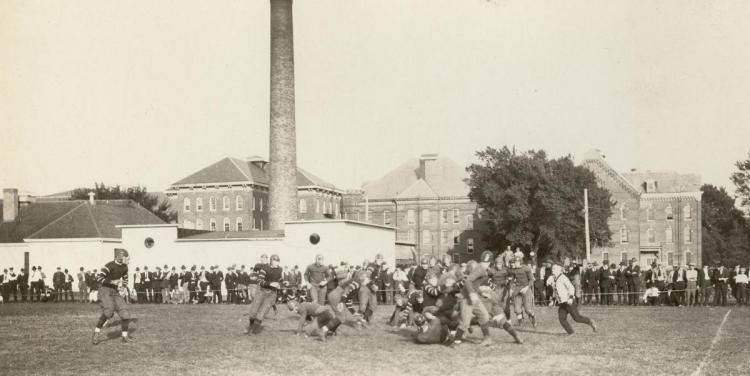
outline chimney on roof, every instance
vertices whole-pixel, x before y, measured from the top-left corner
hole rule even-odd
[[[15,221],[18,215],[19,211],[19,201],[18,190],[14,188],[3,189],[3,222],[10,222]]]
[[[268,161],[264,160],[262,157],[258,156],[250,156],[252,157],[247,157],[247,162],[248,162],[264,170],[265,170],[266,167],[268,163]]]
[[[422,154],[420,157],[419,178],[429,182],[434,179],[439,178],[440,172],[437,163],[438,154]]]
[[[89,202],[91,206],[95,205],[95,194],[93,191],[88,193],[89,198]]]

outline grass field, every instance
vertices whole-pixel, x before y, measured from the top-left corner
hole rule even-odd
[[[121,344],[118,325],[105,328],[105,341],[96,346],[89,344],[92,328],[99,313],[97,305],[65,303],[61,304],[0,304],[0,375],[41,374],[113,374],[136,375],[319,374],[328,375],[349,374],[362,375],[379,374],[462,375],[506,374],[537,375],[543,374],[596,375],[608,374],[633,375],[693,374],[705,358],[702,375],[750,375],[750,308],[740,308],[722,308],[623,307],[605,308],[584,306],[581,311],[598,322],[599,332],[594,334],[587,326],[574,324],[577,334],[566,336],[557,321],[556,308],[538,308],[539,327],[523,326],[519,328],[525,344],[516,346],[504,331],[492,328],[494,347],[481,347],[470,344],[454,349],[439,345],[416,345],[411,342],[411,330],[393,330],[383,323],[392,310],[388,305],[379,307],[376,323],[361,331],[342,326],[338,336],[325,343],[292,335],[298,318],[281,305],[279,319],[264,321],[267,329],[258,336],[243,336],[246,306],[212,305],[175,306],[171,305],[133,305],[129,307],[136,320],[130,329],[137,343]],[[726,315],[726,321],[719,333],[719,327]],[[715,336],[717,341],[708,353]]]

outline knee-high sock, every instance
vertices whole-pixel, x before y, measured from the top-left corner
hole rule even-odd
[[[96,328],[101,329],[107,320],[107,318],[105,315],[101,315],[98,320],[97,325],[96,323]]]
[[[130,319],[121,319],[121,326],[122,332],[128,332],[129,323]]]

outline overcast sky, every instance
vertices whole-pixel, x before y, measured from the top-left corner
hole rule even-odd
[[[700,174],[705,182],[729,187],[734,161],[747,157],[750,144],[750,1],[623,1],[347,0],[299,0],[294,4],[298,165],[344,189],[360,187],[363,181],[376,179],[405,160],[426,153],[439,153],[465,165],[475,160],[474,152],[487,146],[515,145],[520,149],[544,149],[554,156],[573,154],[578,162],[589,148],[600,148],[615,169],[668,170]],[[269,90],[269,0],[200,1],[106,0],[48,1],[0,1],[0,187],[15,187],[42,195],[100,182],[125,185],[140,184],[159,192],[174,182],[226,156],[268,156]]]

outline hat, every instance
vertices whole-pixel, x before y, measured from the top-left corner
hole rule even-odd
[[[274,255],[271,255],[270,260],[280,261],[280,257],[276,254],[272,254]]]
[[[635,257],[630,260],[632,262],[636,262],[637,260]]]
[[[597,261],[593,261],[592,264],[594,266],[598,266],[598,265]]]
[[[627,266],[627,263],[625,261],[621,261],[619,265],[622,266]]]
[[[692,266],[696,266],[695,262],[691,262],[687,265]]]
[[[614,269],[618,266],[614,263],[612,263],[610,266],[611,269]]]
[[[120,259],[126,257],[130,256],[129,255],[127,250],[123,248],[115,248],[114,251],[114,255],[115,259]]]
[[[655,263],[654,261],[651,265],[652,267],[656,267],[657,265],[656,261]]]

